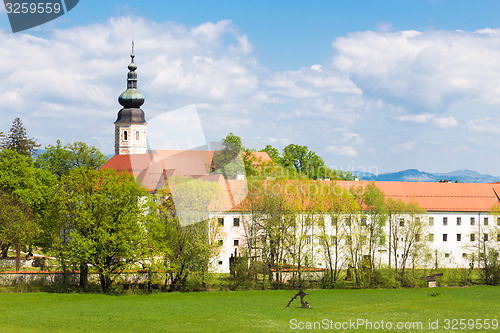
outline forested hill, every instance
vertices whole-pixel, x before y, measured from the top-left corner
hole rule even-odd
[[[432,173],[421,171],[414,169],[410,169],[392,173],[385,173],[377,175],[363,172],[353,172],[353,174],[363,180],[388,181],[408,181],[431,182],[447,181],[469,183],[487,183],[500,182],[500,177],[478,173],[478,172],[470,170],[458,170],[445,173]]]

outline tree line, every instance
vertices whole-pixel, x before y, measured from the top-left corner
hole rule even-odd
[[[59,141],[37,154],[39,146],[35,139],[28,137],[20,119],[15,119],[9,133],[2,136],[0,144],[0,247],[2,258],[13,248],[28,250],[33,247],[56,258],[66,278],[73,271],[79,271],[81,289],[88,290],[90,273],[98,274],[102,291],[109,291],[114,281],[129,268],[139,269],[147,273],[149,284],[160,279],[171,291],[207,288],[211,263],[221,249],[218,241],[225,237],[215,215],[198,218],[192,223],[184,224],[179,203],[173,201],[170,185],[182,184],[185,193],[190,193],[191,209],[195,211],[208,211],[211,200],[222,194],[214,184],[191,179],[181,179],[167,183],[165,189],[153,194],[142,188],[131,174],[101,169],[107,158],[96,148],[81,142],[63,144]],[[313,180],[336,176],[310,172],[307,149],[300,148],[296,164],[290,156],[293,146],[277,155],[271,151],[274,163],[255,163],[250,150],[243,147],[240,138],[230,133],[223,141],[223,147],[214,159],[213,172],[223,172],[229,179],[241,171],[241,165],[247,172],[249,193],[242,207],[249,218],[244,221],[247,239],[243,253],[248,259],[241,270],[244,276],[273,283],[280,289],[284,283],[284,269],[293,265],[293,280],[300,286],[306,279],[304,274],[320,260],[326,263],[325,286],[334,286],[346,270],[356,285],[363,286],[376,284],[381,278],[376,259],[378,250],[384,245],[389,252],[391,268],[402,285],[408,284],[407,271],[420,265],[420,261],[429,257],[426,214],[417,204],[387,199],[373,183],[363,188],[341,189],[333,182]],[[497,264],[489,261],[487,275],[491,278]],[[485,243],[477,255],[479,259],[490,256],[481,256]],[[237,166],[233,166],[236,156],[240,156]],[[336,173],[341,179],[350,176]],[[389,232],[384,231],[387,224]]]
[[[206,221],[186,226],[181,225],[167,188],[153,196],[143,189],[131,174],[99,169],[109,159],[97,149],[82,142],[75,142],[64,145],[59,141],[54,145],[48,145],[43,153],[36,154],[39,147],[35,139],[28,137],[20,119],[16,118],[8,135],[2,135],[0,158],[0,242],[1,256],[6,257],[12,247],[27,251],[34,248],[56,258],[66,280],[71,272],[78,271],[80,276],[80,287],[86,291],[89,285],[88,274],[97,273],[103,291],[109,291],[114,280],[126,269],[134,268],[148,271],[151,280],[160,274],[171,290],[187,289],[188,276],[194,276],[199,289],[206,283],[209,264],[215,250],[215,231],[209,232],[211,227]],[[190,184],[202,193],[209,191],[195,181]]]

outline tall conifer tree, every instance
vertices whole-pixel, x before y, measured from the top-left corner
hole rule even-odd
[[[28,137],[24,126],[21,120],[18,116],[13,122],[10,130],[8,135],[3,138],[0,144],[0,149],[10,149],[16,151],[20,154],[27,156],[31,156],[40,146],[36,141],[36,139]]]

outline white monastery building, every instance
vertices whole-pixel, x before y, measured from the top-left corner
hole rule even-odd
[[[224,192],[224,199],[222,204],[210,209],[208,216],[216,221],[223,230],[219,242],[221,249],[214,261],[214,270],[221,272],[230,272],[230,256],[243,254],[247,245],[248,224],[252,222],[252,214],[244,204],[247,182],[241,178],[230,180],[226,179],[220,174],[211,173],[214,151],[193,151],[157,150],[147,151],[147,124],[144,111],[140,108],[144,102],[144,98],[137,88],[137,67],[131,54],[132,60],[128,68],[127,90],[119,96],[119,103],[124,107],[119,111],[115,126],[115,155],[103,167],[131,173],[151,192],[161,189],[172,175],[178,175],[211,182],[218,183]],[[478,241],[484,241],[500,243],[500,219],[489,212],[493,206],[500,203],[500,184],[476,183],[434,183],[412,182],[374,182],[387,198],[400,199],[406,203],[415,202],[427,212],[419,218],[425,219],[429,247],[439,260],[442,266],[467,268],[473,263],[474,247]],[[307,232],[307,240],[303,247],[309,247],[313,258],[313,266],[323,269],[326,265],[318,236],[318,228],[313,225]],[[386,243],[378,246],[374,263],[387,266],[389,258],[389,225],[385,225]],[[353,187],[364,187],[373,182],[358,181],[336,181],[336,185],[346,189]],[[255,157],[261,161],[272,161],[266,153],[256,153]],[[404,224],[407,217],[401,216],[398,223]],[[325,222],[332,231],[331,222],[325,218]],[[332,183],[332,181],[324,180],[315,182]],[[364,212],[360,211],[357,216],[364,217]]]

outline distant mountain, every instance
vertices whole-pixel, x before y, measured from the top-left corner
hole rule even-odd
[[[445,173],[430,173],[421,171],[414,169],[409,169],[407,170],[391,173],[385,173],[378,175],[362,172],[353,172],[353,174],[363,180],[387,181],[422,182],[437,182],[441,180],[445,180],[454,182],[473,183],[487,183],[500,182],[500,177],[482,174],[472,170],[458,170]]]

